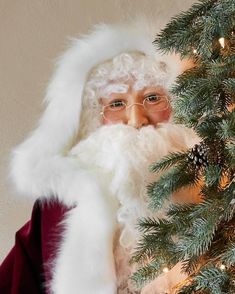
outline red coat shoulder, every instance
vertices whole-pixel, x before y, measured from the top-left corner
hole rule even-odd
[[[45,202],[39,200],[35,202],[30,220],[16,233],[14,246],[3,262],[0,267],[0,294],[30,294],[47,293],[46,285],[48,285],[51,278],[53,261],[56,257],[56,253],[63,233],[63,228],[62,221],[66,213],[69,209],[57,201]]]

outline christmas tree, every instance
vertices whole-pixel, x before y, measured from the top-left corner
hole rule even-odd
[[[194,129],[201,139],[200,143],[196,145],[189,151],[171,154],[151,166],[153,172],[164,172],[157,181],[148,186],[148,192],[150,200],[150,207],[156,211],[162,208],[166,200],[175,192],[185,187],[200,186],[201,203],[196,204],[171,204],[167,210],[167,219],[140,219],[139,228],[143,233],[132,261],[142,264],[140,268],[132,277],[139,286],[156,277],[167,269],[171,269],[176,263],[182,262],[182,269],[189,277],[176,287],[176,293],[212,293],[217,294],[224,293],[235,293],[235,187],[234,179],[235,163],[235,112],[234,108],[235,92],[235,0],[202,0],[195,4],[187,11],[175,17],[157,37],[155,41],[157,47],[165,53],[175,52],[185,57],[193,59],[195,66],[178,77],[172,93],[176,98],[174,105],[176,121]]]

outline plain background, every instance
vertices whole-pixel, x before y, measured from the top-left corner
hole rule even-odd
[[[48,81],[53,71],[53,65],[55,60],[68,45],[68,37],[76,37],[87,32],[92,25],[101,22],[113,22],[143,12],[145,14],[154,13],[162,26],[166,24],[172,16],[188,8],[197,1],[190,0],[62,0],[0,0],[0,128],[1,136],[0,165],[0,262],[13,245],[15,231],[21,227],[29,218],[33,204],[31,200],[19,197],[13,188],[8,178],[8,174],[10,153],[14,146],[22,142],[35,127],[43,109],[42,101],[44,96]]]

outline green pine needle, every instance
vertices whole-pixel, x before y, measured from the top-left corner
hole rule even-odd
[[[222,262],[228,266],[235,266],[235,239],[229,243],[224,250],[223,255],[222,253],[221,258]]]
[[[187,163],[184,163],[176,167],[174,167],[166,174],[162,175],[158,181],[149,185],[147,188],[147,191],[150,198],[150,208],[155,209],[161,209],[164,204],[165,200],[168,200],[173,192],[179,191],[181,187],[196,185],[198,181],[198,180],[197,176],[195,179],[195,173],[191,171],[187,171]]]
[[[226,288],[226,285],[229,279],[229,277],[226,272],[226,271],[219,270],[218,268],[211,266],[212,267],[207,267],[201,270],[200,272],[195,278],[196,284],[197,282],[196,290],[209,290],[211,294],[224,294],[227,293],[223,291],[223,288]]]
[[[148,282],[154,279],[160,274],[162,273],[162,269],[167,265],[169,265],[165,263],[165,260],[161,260],[159,257],[158,262],[151,261],[148,265],[144,266],[138,270],[132,275],[131,279],[134,281],[138,288],[142,287],[143,286]]]
[[[174,152],[176,153],[171,153],[157,162],[151,165],[150,167],[150,171],[153,172],[157,172],[165,170],[180,162],[186,158],[187,154],[182,152]]]

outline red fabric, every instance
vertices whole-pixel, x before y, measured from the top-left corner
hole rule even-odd
[[[0,294],[29,294],[48,293],[45,285],[48,285],[51,278],[52,261],[55,257],[60,242],[63,229],[61,222],[68,209],[58,202],[52,201],[54,202],[49,203],[37,201],[34,206],[31,218],[32,219],[28,222],[16,233],[15,244],[11,251],[5,259],[0,267]]]

